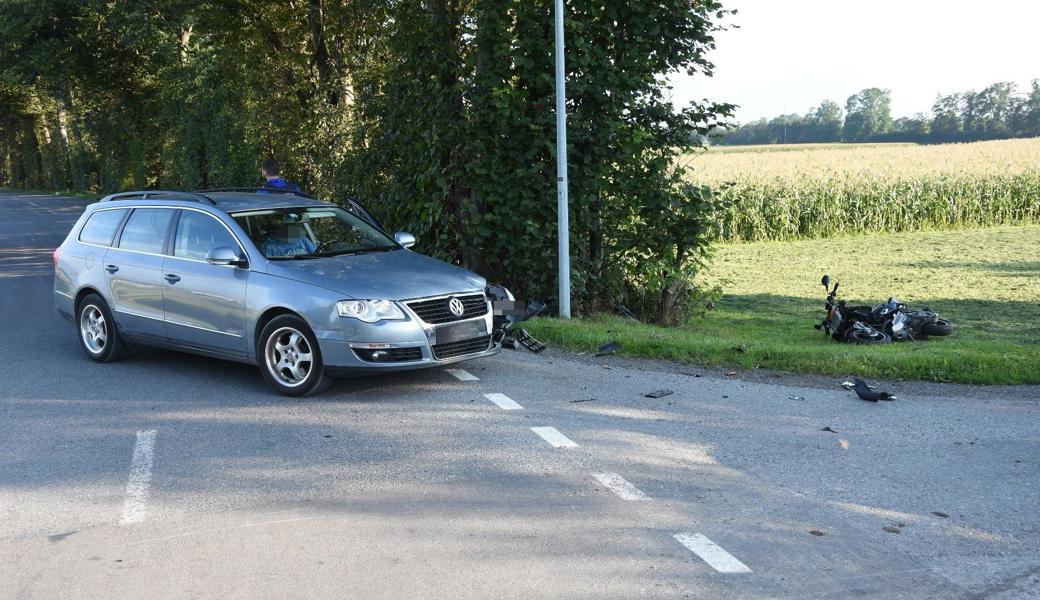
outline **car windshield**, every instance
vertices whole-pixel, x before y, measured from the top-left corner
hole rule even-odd
[[[399,248],[398,244],[381,231],[354,215],[338,207],[302,207],[255,210],[238,212],[232,215],[263,255],[271,260],[288,260],[387,251]]]

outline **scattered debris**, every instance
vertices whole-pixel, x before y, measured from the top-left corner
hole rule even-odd
[[[513,338],[522,346],[531,352],[536,354],[540,353],[546,349],[546,346],[533,337],[524,329],[520,328],[513,334]]]
[[[819,530],[813,529],[814,530],[809,530],[808,533],[814,536],[819,537],[823,536],[826,534],[825,533]]]
[[[653,399],[659,398],[670,395],[674,393],[671,389],[663,389],[659,390],[645,394],[644,397],[651,398],[655,398]]]
[[[848,440],[843,439],[838,439],[840,447],[843,449],[847,451],[850,445],[848,441]]]
[[[582,399],[572,400],[569,402],[574,403],[590,402],[598,400],[594,398],[589,398],[587,399]]]
[[[790,396],[789,395],[788,400],[800,401],[804,401],[806,397],[802,396]]]
[[[726,376],[733,376],[737,375],[737,371],[730,371],[725,373]]]
[[[628,320],[639,322],[639,321],[635,314],[629,309],[625,305],[618,303],[614,308],[617,314]]]
[[[49,535],[47,537],[50,542],[54,543],[59,542],[72,535],[78,532],[76,531],[71,531],[65,533]]]
[[[934,511],[930,514],[943,518],[949,518],[950,516],[949,514],[942,512],[938,511]]]
[[[897,534],[901,534],[901,529],[897,527],[889,526],[884,526],[886,527],[882,527],[882,530],[889,533]]]
[[[328,439],[334,437],[331,435],[323,435],[324,438]]]
[[[599,357],[613,354],[621,349],[621,345],[616,341],[612,341],[600,346],[596,355],[595,356]]]
[[[835,430],[828,426],[820,429],[820,431],[828,432],[837,434],[839,432]]]
[[[723,395],[722,398],[727,399],[730,397],[727,395]]]
[[[875,392],[864,380],[857,378],[853,378],[854,384],[853,389],[861,399],[874,402],[881,400],[888,401],[896,400],[897,397],[885,391]]]

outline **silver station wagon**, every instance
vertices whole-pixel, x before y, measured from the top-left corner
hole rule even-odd
[[[500,349],[494,335],[493,293],[482,276],[412,251],[416,238],[404,232],[390,237],[360,205],[350,201],[345,208],[292,193],[249,190],[213,190],[199,193],[152,191],[117,193],[89,206],[55,253],[54,297],[58,311],[74,324],[81,347],[92,360],[105,363],[123,357],[129,345],[150,345],[258,365],[268,385],[282,395],[301,396],[324,390],[332,377],[424,368],[495,354]]]

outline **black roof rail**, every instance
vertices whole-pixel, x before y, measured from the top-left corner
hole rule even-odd
[[[138,198],[143,200],[147,200],[151,198],[169,198],[194,201],[199,202],[204,202],[215,206],[216,202],[204,194],[193,192],[162,190],[140,190],[112,194],[104,197],[98,202],[104,202]]]
[[[262,186],[256,186],[252,187],[238,187],[218,188],[201,190],[198,192],[202,194],[209,193],[223,193],[227,192],[236,193],[260,193],[283,194],[289,194],[298,196],[309,199],[317,200],[317,198],[304,193],[293,190],[274,188],[270,188]]]

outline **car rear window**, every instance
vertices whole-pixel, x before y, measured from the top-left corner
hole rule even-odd
[[[79,241],[86,243],[107,246],[111,245],[115,232],[127,209],[98,210],[90,216],[80,232]]]
[[[156,254],[162,253],[168,227],[174,211],[169,209],[137,208],[133,211],[123,228],[118,247],[121,249]]]

